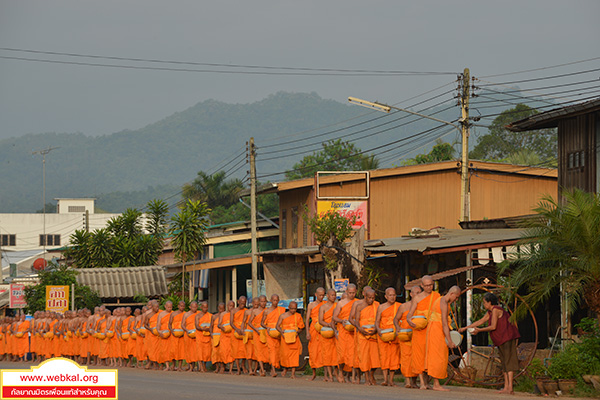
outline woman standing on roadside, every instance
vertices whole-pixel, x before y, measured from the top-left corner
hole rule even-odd
[[[519,364],[517,352],[517,341],[520,337],[517,327],[509,321],[509,313],[498,305],[498,299],[493,293],[485,293],[483,300],[484,307],[488,312],[484,317],[468,326],[459,329],[460,334],[471,327],[470,333],[474,335],[480,332],[489,332],[494,345],[498,347],[501,362],[504,374],[504,387],[499,393],[514,394],[513,387],[514,372],[519,370]],[[488,326],[483,328],[477,328],[488,321]]]

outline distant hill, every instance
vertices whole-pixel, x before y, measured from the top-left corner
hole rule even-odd
[[[229,104],[212,100],[208,100],[137,130],[127,130],[108,135],[92,137],[79,133],[41,133],[0,140],[0,212],[34,212],[42,207],[42,160],[40,155],[32,155],[32,151],[50,147],[60,147],[46,156],[46,202],[58,197],[98,197],[98,207],[110,212],[119,212],[128,207],[141,207],[150,199],[171,197],[170,202],[178,200],[177,193],[183,183],[193,180],[199,170],[209,171],[218,164],[243,151],[250,137],[254,137],[258,148],[257,165],[259,175],[285,171],[306,154],[319,149],[318,141],[340,136],[353,140],[358,139],[357,145],[366,150],[436,125],[430,121],[422,120],[406,126],[374,134],[387,128],[368,129],[383,122],[379,120],[366,122],[384,115],[376,112],[360,117],[369,111],[359,107],[321,98],[315,93],[287,93],[281,92],[251,104]],[[318,136],[308,141],[288,144],[280,147],[266,147],[270,144],[297,139],[309,135]],[[458,119],[459,109],[455,107],[435,116],[447,120]],[[264,178],[272,181],[283,180],[283,175]],[[249,168],[243,166],[237,176],[242,177]],[[362,125],[327,134],[332,131],[358,124]],[[295,136],[290,135],[311,130],[315,131]],[[498,112],[507,107],[485,110]],[[308,143],[316,144],[308,147],[300,147]],[[448,103],[436,109],[448,108]],[[266,162],[260,159],[274,158]]]

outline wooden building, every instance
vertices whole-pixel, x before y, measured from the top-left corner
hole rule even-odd
[[[509,130],[526,134],[528,131],[554,127],[558,128],[558,184],[560,189],[578,188],[588,192],[600,192],[600,138],[600,98],[582,103],[559,108],[533,115],[527,118],[514,122],[507,126]]]
[[[307,226],[305,217],[332,207],[339,209],[345,207],[360,214],[360,223],[366,226],[366,240],[405,236],[414,228],[429,229],[435,227],[459,230],[460,202],[460,163],[455,161],[443,162],[369,171],[365,173],[339,173],[279,183],[268,188],[266,192],[276,191],[280,198],[280,248],[297,248],[315,244]],[[529,167],[487,162],[473,161],[469,165],[470,177],[470,213],[472,219],[482,220],[529,214],[544,194],[557,195],[557,173],[556,169]]]

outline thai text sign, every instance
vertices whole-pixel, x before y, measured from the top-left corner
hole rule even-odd
[[[10,284],[10,289],[9,308],[23,308],[27,306],[25,299],[24,289],[25,285],[23,284]]]
[[[46,311],[51,311],[63,313],[69,309],[69,286],[46,286]]]
[[[33,366],[28,370],[1,370],[1,390],[1,399],[110,399],[114,400],[118,398],[118,370],[110,370],[88,369],[66,358],[53,358],[43,362],[38,366]]]
[[[346,201],[342,200],[330,201],[324,201],[322,200],[317,202],[317,214],[320,215],[330,210],[334,210],[349,219],[355,216],[357,217],[352,229],[358,229],[364,225],[367,229],[367,201]]]

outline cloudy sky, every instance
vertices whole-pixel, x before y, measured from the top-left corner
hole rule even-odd
[[[276,67],[413,71],[452,73],[417,76],[350,76],[339,73],[317,76],[274,74],[265,75],[223,73],[227,71],[250,72],[256,69],[184,64],[135,63],[131,61],[63,56],[5,50],[0,51],[0,138],[43,132],[81,132],[91,135],[108,134],[125,129],[136,129],[207,99],[236,103],[254,102],[278,91],[317,92],[320,96],[344,102],[350,96],[396,103],[453,81],[458,73],[468,66],[473,76],[484,76],[556,65],[600,56],[599,1],[524,0],[484,1],[391,1],[363,0],[247,1],[111,0],[93,1],[71,0],[0,0],[0,48],[201,63]],[[600,60],[530,73],[493,78],[498,81],[580,71],[600,67]],[[217,71],[213,72],[148,70],[47,63],[39,60]],[[290,72],[294,70],[275,69],[259,71]],[[1,57],[34,59],[39,61],[24,61]]]

